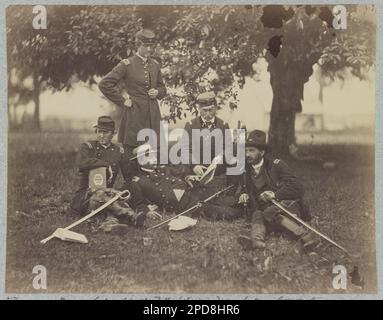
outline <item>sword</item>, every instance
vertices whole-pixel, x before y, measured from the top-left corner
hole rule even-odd
[[[199,202],[195,205],[184,211],[171,218],[168,219],[158,224],[147,229],[147,230],[151,230],[160,226],[175,219],[180,216],[185,214],[198,208],[201,208],[203,205],[204,204],[223,193],[235,186],[233,185],[231,185],[219,191],[200,202]]]
[[[127,199],[130,195],[130,194],[129,190],[126,190],[119,192],[111,199],[101,206],[82,218],[76,221],[70,225],[65,228],[61,229],[62,228],[56,229],[56,231],[48,237],[40,241],[43,244],[55,237],[59,234],[65,234],[65,231],[67,231],[80,224],[86,220],[92,217],[107,207],[115,201],[119,199]],[[68,231],[68,235],[70,238],[70,235]]]
[[[270,201],[276,206],[284,212],[290,217],[297,221],[304,226],[319,236],[335,246],[343,251],[347,254],[351,256],[353,256],[352,254],[348,252],[345,248],[338,244],[327,236],[320,232],[315,229],[299,218],[288,210],[281,204],[277,201],[272,199]]]

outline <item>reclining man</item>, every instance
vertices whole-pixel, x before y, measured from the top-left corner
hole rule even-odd
[[[134,151],[139,167],[139,173],[129,184],[129,189],[132,193],[132,197],[129,203],[140,212],[148,213],[148,204],[154,204],[167,211],[179,213],[193,206],[213,194],[205,192],[202,198],[200,190],[192,187],[182,178],[181,178],[177,169],[170,166],[158,165],[157,160],[158,152],[152,149],[147,143],[136,148]],[[225,219],[230,220],[238,217],[243,213],[241,209],[231,207],[224,205],[219,205],[208,203],[195,213],[200,214],[209,219]],[[219,198],[223,203],[228,202],[225,195],[220,195]]]
[[[264,249],[266,246],[265,242],[266,228],[265,224],[269,227],[278,227],[290,232],[302,241],[304,248],[311,247],[318,243],[311,232],[306,231],[306,229],[291,219],[281,214],[281,210],[269,201],[273,199],[281,201],[283,205],[287,206],[289,210],[295,213],[302,219],[307,221],[310,220],[310,215],[303,201],[304,188],[298,179],[292,172],[285,162],[279,159],[274,159],[264,153],[268,150],[266,142],[266,135],[264,131],[255,130],[250,132],[246,140],[245,150],[246,162],[246,168],[245,172],[241,177],[242,194],[240,195],[239,202],[245,204],[249,203],[252,214],[252,222],[251,237],[241,235],[238,239],[239,243],[247,249]]]
[[[94,126],[97,139],[81,143],[77,157],[77,163],[79,171],[80,185],[70,205],[72,212],[83,215],[89,210],[93,210],[109,200],[115,195],[116,191],[112,189],[122,164],[124,149],[116,145],[111,142],[115,132],[115,123],[110,116],[102,116],[98,118],[97,125]],[[105,231],[117,230],[122,231],[127,230],[127,223],[137,226],[142,226],[146,215],[135,213],[127,204],[120,201],[116,201],[104,210],[107,215],[105,222],[99,227]],[[91,190],[90,186],[89,177],[90,170],[98,168],[106,168],[106,178],[99,175],[100,185],[103,185],[102,180],[106,179],[106,183],[103,187]]]

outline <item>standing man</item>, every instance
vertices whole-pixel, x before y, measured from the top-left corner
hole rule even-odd
[[[308,210],[303,202],[304,187],[285,162],[279,159],[274,159],[265,154],[267,148],[265,132],[258,130],[251,131],[246,141],[245,151],[246,159],[246,171],[242,176],[242,194],[240,195],[239,202],[244,204],[249,203],[252,211],[252,228],[250,237],[240,236],[238,240],[246,249],[262,249],[266,247],[265,242],[266,229],[265,224],[271,227],[279,227],[291,233],[301,240],[305,248],[312,246],[317,243],[313,235],[302,226],[282,214],[281,210],[269,201],[273,199],[280,201],[292,211],[305,221],[309,220],[310,216]]]
[[[126,181],[130,180],[133,173],[136,169],[129,160],[133,155],[132,150],[143,142],[137,142],[137,135],[140,130],[146,128],[153,129],[157,136],[157,143],[160,136],[161,116],[159,106],[157,99],[161,99],[165,97],[166,93],[166,89],[162,79],[159,63],[151,57],[155,47],[155,34],[150,30],[144,29],[136,33],[137,52],[134,56],[123,60],[111,71],[103,78],[99,84],[99,88],[104,95],[115,104],[122,108],[122,115],[121,122],[118,134],[118,141],[124,145],[127,168],[124,164],[123,174]],[[120,84],[126,92],[124,96],[119,88]]]
[[[232,143],[231,135],[226,136],[225,131],[230,129],[228,124],[218,117],[216,116],[217,112],[217,103],[215,94],[212,92],[206,92],[201,94],[197,97],[197,101],[199,116],[186,123],[184,130],[187,135],[187,139],[183,138],[183,143],[188,144],[184,147],[189,148],[190,171],[197,176],[203,176],[207,167],[212,163],[212,160],[218,156],[221,156],[221,163],[217,165],[214,178],[210,185],[217,185],[218,188],[222,188],[222,186],[226,185],[226,177],[225,173],[226,169],[224,153],[225,151],[225,146]],[[193,132],[200,132],[202,136],[197,139],[193,138]],[[205,148],[210,146],[210,155],[206,158],[206,150],[203,149],[205,144]]]

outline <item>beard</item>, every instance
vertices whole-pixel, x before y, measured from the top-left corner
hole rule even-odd
[[[263,156],[261,154],[256,157],[246,157],[246,163],[250,164],[251,165],[255,165],[259,163],[263,158]]]

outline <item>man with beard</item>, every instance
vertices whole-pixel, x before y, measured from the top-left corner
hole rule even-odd
[[[246,161],[246,172],[241,176],[242,192],[239,198],[239,203],[249,204],[252,211],[252,223],[251,236],[249,237],[242,235],[237,240],[247,249],[264,249],[266,246],[265,242],[266,226],[272,228],[279,228],[289,232],[299,239],[300,239],[306,249],[315,245],[317,241],[310,232],[290,218],[283,215],[280,209],[269,201],[273,199],[280,201],[291,211],[295,213],[301,218],[306,221],[310,219],[310,215],[303,201],[304,187],[296,176],[291,170],[286,163],[279,159],[274,159],[265,153],[268,149],[266,142],[266,135],[264,131],[257,130],[250,132],[246,141],[245,149]]]
[[[149,213],[148,205],[153,204],[169,212],[175,212],[179,213],[193,206],[213,194],[214,192],[209,193],[209,191],[203,192],[197,188],[191,187],[183,178],[179,173],[179,168],[157,164],[157,151],[151,149],[150,145],[145,144],[140,146],[134,150],[135,158],[139,165],[139,174],[128,183],[132,196],[129,202],[138,212],[142,212]],[[239,208],[233,208],[223,204],[229,202],[226,195],[221,195],[219,198],[221,205],[209,203],[203,205],[201,209],[196,211],[195,214],[200,214],[209,219],[216,220],[224,219],[229,220],[239,217],[242,212]]]

